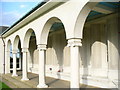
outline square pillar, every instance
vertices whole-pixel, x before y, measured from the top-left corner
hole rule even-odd
[[[29,80],[27,76],[27,56],[28,48],[23,48],[22,51],[23,55],[22,64],[22,79],[20,80],[24,81]]]
[[[5,57],[6,55],[5,60],[5,66],[4,64],[5,68],[5,74],[10,73],[10,51],[5,51]]]
[[[17,65],[16,60],[17,50],[14,50],[12,51],[13,55],[13,72],[12,76],[18,76],[17,73]]]
[[[39,88],[47,88],[48,87],[45,83],[45,57],[46,45],[38,45],[39,57],[39,84],[36,86]]]
[[[81,39],[69,39],[68,41],[68,45],[70,48],[70,55],[71,69],[71,75],[70,88],[74,88],[72,89],[77,88],[79,89],[80,88],[79,84],[80,86],[80,71],[79,73],[80,69],[79,63],[81,58],[78,56],[80,56],[79,53],[80,55],[79,51],[79,47],[82,46]]]

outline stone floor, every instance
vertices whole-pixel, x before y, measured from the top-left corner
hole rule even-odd
[[[2,77],[2,81],[12,88],[36,88],[38,84],[38,74],[28,73],[28,76],[29,80],[27,81],[21,81],[22,75],[20,71],[16,73],[19,75],[16,77],[11,77],[12,74],[11,73],[9,74],[3,74]],[[49,77],[46,77],[46,83],[49,87],[50,88],[69,88],[70,87],[70,83],[71,82],[67,81],[62,80]],[[83,88],[97,88],[95,87],[86,85],[80,84],[80,87]]]

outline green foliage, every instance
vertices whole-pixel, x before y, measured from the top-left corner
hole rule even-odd
[[[4,83],[0,81],[0,90],[13,90],[11,88]]]

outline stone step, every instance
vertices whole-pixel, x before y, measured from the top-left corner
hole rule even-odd
[[[2,82],[3,82],[8,86],[11,88],[18,88],[15,84],[10,82],[7,80],[3,78],[2,77]]]
[[[4,82],[8,82],[5,84],[9,85],[10,84],[6,84],[8,83],[12,84],[12,88],[37,88],[38,82],[38,78],[39,80],[38,75],[32,73],[28,73],[28,78],[31,80],[25,81],[21,81],[22,76],[19,72],[17,77],[12,77],[12,74],[3,74],[3,76],[2,76],[4,80],[3,79],[3,83],[5,79],[6,81]],[[70,86],[70,82],[68,81],[66,81],[54,78],[48,77],[46,77],[46,83],[49,87],[47,88],[69,88]],[[89,86],[91,85],[80,84],[80,87],[83,88],[97,88],[99,87]],[[108,89],[103,89],[106,90]]]
[[[15,79],[15,77],[12,77],[9,75],[10,74],[2,75],[2,78],[5,80],[3,82],[7,84],[7,83],[10,83],[15,86],[14,88],[32,88],[32,86],[28,85],[29,84],[23,83],[23,82],[17,79]],[[4,82],[5,81],[5,82]],[[13,87],[12,88],[13,88]]]
[[[37,86],[36,82],[35,82],[31,80],[25,81],[21,81],[21,76],[16,76],[18,77],[12,77],[15,79],[19,81],[23,82],[28,85],[32,87],[32,88],[36,88]]]

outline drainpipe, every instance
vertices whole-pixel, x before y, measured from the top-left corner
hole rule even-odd
[[[4,64],[3,62],[4,70],[4,75],[5,73],[5,42],[3,37],[1,36],[3,42],[4,50]]]

